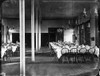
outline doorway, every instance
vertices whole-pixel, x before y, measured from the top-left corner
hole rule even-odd
[[[64,28],[58,27],[56,28],[48,28],[49,40],[49,42],[57,42],[59,39],[59,41],[63,41],[64,34],[63,29]]]

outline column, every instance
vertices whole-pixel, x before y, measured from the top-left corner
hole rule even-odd
[[[38,3],[38,7],[39,11],[38,10],[39,16],[39,51],[41,48],[41,16],[40,5]]]
[[[7,26],[4,25],[4,43],[6,43],[7,39]]]
[[[10,43],[10,36],[9,27],[7,25],[7,31],[6,42],[9,43]]]
[[[1,38],[3,44],[4,42],[4,27],[1,23],[1,34],[2,40]]]
[[[34,32],[34,23],[35,19],[34,12],[34,0],[30,0],[32,1],[31,4],[31,42],[32,40],[31,44],[31,48],[32,52],[31,50],[32,54],[32,61],[35,61],[35,45],[34,34],[35,30]]]
[[[25,0],[19,0],[19,14],[20,12],[19,16],[20,20],[19,18],[20,22],[20,76],[25,76]]]
[[[95,46],[95,38],[96,40],[95,35],[95,18],[94,7],[91,11],[91,15],[90,26],[90,34],[91,42],[91,46]]]
[[[0,31],[0,39],[2,44],[3,40],[3,35],[2,30],[3,32],[2,27],[3,27],[2,24],[2,17],[1,19],[2,15],[2,3],[0,3],[0,28],[1,26]]]
[[[76,44],[79,45],[79,29],[78,25],[76,25],[75,34]]]
[[[38,6],[36,9],[36,53],[39,49],[39,24],[38,11]]]
[[[39,20],[39,51],[41,47],[41,24]],[[40,20],[40,19],[39,19]]]
[[[79,46],[79,26],[77,26],[77,43]]]
[[[12,32],[10,32],[10,42],[12,42]]]
[[[37,41],[36,39],[36,43],[37,47],[36,45],[37,51],[40,50],[41,46],[41,14],[40,7],[39,0],[36,0],[37,7],[36,10],[36,16],[37,22],[36,20],[37,26],[36,24],[37,28],[36,26],[37,30],[36,28],[37,32],[37,36],[36,34],[37,38],[36,36]]]

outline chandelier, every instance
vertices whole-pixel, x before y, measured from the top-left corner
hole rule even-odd
[[[84,8],[83,12],[83,16],[86,17],[87,15],[86,8]]]
[[[98,9],[99,8],[95,7],[94,12],[96,15],[97,17],[98,15]]]

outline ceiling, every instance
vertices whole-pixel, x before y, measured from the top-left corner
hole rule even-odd
[[[38,1],[38,5],[40,6],[38,6],[41,13],[42,18],[48,19],[48,18],[52,19],[57,18],[69,18],[67,19],[71,18],[75,18],[80,15],[82,14],[84,8],[86,8],[86,11],[90,11],[92,8],[98,4],[97,1],[98,0],[35,0]],[[5,18],[9,18],[18,19],[19,17],[19,3],[18,1],[20,0],[5,0],[5,2],[3,2],[2,7],[2,17]],[[31,0],[25,0],[25,9],[26,19],[30,19],[31,17]]]
[[[55,17],[53,18],[73,18],[78,16],[83,13],[83,9],[86,8],[86,11],[90,11],[90,9],[94,7],[97,3],[96,4],[95,0],[42,0],[42,2],[40,6],[41,8],[43,18],[44,17],[51,18]]]

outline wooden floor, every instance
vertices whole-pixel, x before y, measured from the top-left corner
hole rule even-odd
[[[96,65],[99,65],[96,63],[69,63],[71,64],[65,63],[60,63],[56,61],[55,60],[53,57],[36,57],[36,61],[35,62],[31,62],[31,58],[30,57],[26,57],[26,76],[96,76],[96,75],[98,72],[97,68],[96,70]],[[7,75],[8,76],[19,76],[20,74],[20,68],[19,59],[18,57],[16,58],[16,57],[11,59],[14,61],[10,62],[6,62],[2,64],[2,72],[6,73]]]
[[[31,61],[31,56],[26,56],[26,76],[96,76],[98,72],[97,66],[98,64],[97,62],[93,63],[95,62],[87,63],[69,63],[71,64],[67,63],[60,63],[53,57],[55,56],[48,56],[44,55],[46,56],[42,55],[36,55],[36,61],[34,62]],[[6,76],[20,76],[20,70],[19,57],[11,57],[11,61],[6,62],[2,62],[2,72],[6,73]]]

